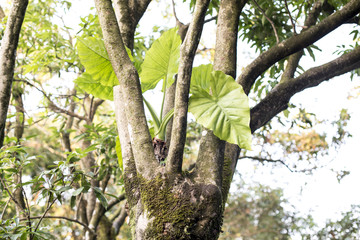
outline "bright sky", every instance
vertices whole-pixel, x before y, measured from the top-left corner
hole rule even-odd
[[[246,160],[239,161],[238,170],[246,180],[269,184],[273,187],[280,187],[284,189],[285,198],[299,211],[305,214],[312,212],[316,222],[322,225],[326,219],[338,216],[340,212],[350,209],[350,204],[360,204],[360,193],[355,187],[360,181],[360,158],[357,151],[360,143],[360,129],[358,125],[360,121],[360,98],[349,100],[347,98],[349,92],[354,86],[359,85],[359,77],[355,77],[351,83],[349,75],[345,75],[322,84],[318,87],[307,90],[293,97],[291,101],[296,104],[301,103],[308,111],[317,114],[319,119],[330,119],[335,120],[338,116],[340,109],[347,108],[351,114],[351,119],[348,128],[353,137],[347,140],[345,144],[332,156],[336,159],[325,168],[315,171],[312,176],[296,173],[292,173],[285,167],[272,168],[267,166],[261,166]],[[320,41],[319,45],[326,44],[327,50],[322,53],[315,63],[307,57],[304,61],[305,68],[317,65],[334,57],[330,54],[335,51],[336,45],[344,42],[351,43],[351,38],[344,29],[340,29]],[[170,27],[174,27],[174,19],[167,21],[162,18],[164,5],[154,1],[150,4],[149,9],[140,23],[140,31],[145,36],[152,31],[154,25],[162,26],[166,24]],[[93,2],[86,0],[75,0],[67,21],[71,27],[78,20],[79,15],[85,16]],[[240,68],[247,65],[255,55],[246,45],[239,45],[238,67]],[[210,28],[214,25],[210,23],[206,25],[204,31],[207,41],[210,46],[214,44],[215,30]],[[350,170],[351,174],[345,177],[339,185],[335,173],[329,170],[333,168],[337,170]],[[189,15],[186,8],[178,9],[178,17],[185,22]],[[198,58],[195,65],[201,62]],[[182,1],[176,0],[179,5]],[[78,30],[75,24],[74,31]]]

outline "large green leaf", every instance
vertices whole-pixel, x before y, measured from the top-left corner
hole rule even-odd
[[[205,65],[201,65],[192,69],[191,83],[190,87],[190,91],[192,92],[197,90],[197,88],[202,88],[200,89],[208,90],[210,86],[210,82],[209,79],[211,78],[211,74],[213,70],[213,68],[212,64],[209,64]]]
[[[118,80],[114,72],[106,50],[103,41],[99,39],[93,37],[81,38],[79,36],[77,43],[77,48],[81,63],[83,64],[85,68],[87,73],[91,75],[94,80],[98,80],[102,85],[112,87],[119,84]]]
[[[91,75],[86,72],[85,72],[77,78],[77,79],[73,82],[77,84],[79,88],[88,93],[98,98],[106,100],[113,100],[113,88],[110,86],[105,86],[101,84],[99,80],[94,80]]]
[[[205,89],[198,87],[193,88],[192,95],[190,98],[189,110],[195,117],[197,122],[201,124],[207,128],[212,130],[217,137],[228,142],[239,145],[242,148],[251,149],[251,131],[249,126],[250,118],[250,112],[248,98],[240,85],[236,83],[232,77],[227,75],[220,71],[211,72],[210,78],[205,80],[209,81],[209,88]],[[202,83],[205,79],[199,80],[195,80]]]
[[[166,81],[166,87],[169,87],[174,81],[174,76],[177,72],[179,63],[181,41],[180,37],[177,33],[177,28],[173,28],[163,33],[161,37],[154,42],[151,47],[147,52],[143,63],[141,66],[141,72],[140,76],[142,87],[143,92],[156,87],[157,83],[161,80]]]

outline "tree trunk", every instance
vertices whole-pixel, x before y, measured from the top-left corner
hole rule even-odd
[[[171,175],[159,173],[154,179],[147,180],[138,174],[133,181],[125,183],[130,210],[130,223],[133,233],[134,240],[135,239],[217,239],[221,229],[222,221],[222,200],[221,191],[215,184],[200,183],[194,173],[184,173],[177,175]],[[126,175],[137,175],[134,170],[128,169]],[[141,192],[141,195],[134,195],[135,192]]]
[[[28,3],[28,0],[14,0],[11,9],[8,20],[6,26],[5,32],[2,40],[0,54],[0,147],[2,147],[5,134],[5,126],[7,114],[11,93],[11,87],[13,79],[14,69],[15,64],[16,52],[17,47],[21,28],[25,14]]]

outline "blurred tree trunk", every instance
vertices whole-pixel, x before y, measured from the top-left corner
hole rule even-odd
[[[14,0],[11,9],[6,26],[6,29],[2,41],[0,53],[0,147],[2,147],[5,135],[5,126],[7,114],[11,93],[11,88],[13,80],[14,70],[15,65],[16,51],[18,44],[21,27],[25,16],[26,9],[28,4],[28,0]]]

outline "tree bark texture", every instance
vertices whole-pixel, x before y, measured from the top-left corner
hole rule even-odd
[[[11,93],[11,88],[13,79],[15,63],[16,55],[16,51],[18,44],[21,27],[23,22],[26,10],[28,4],[28,0],[14,0],[11,9],[6,26],[6,29],[2,40],[0,52],[0,147],[2,147],[5,135],[5,126],[7,114]]]
[[[133,239],[217,239],[221,230],[223,211],[240,151],[238,146],[221,141],[210,131],[206,130],[200,144],[200,149],[195,168],[190,172],[182,171],[182,162],[186,129],[189,88],[193,60],[200,38],[205,15],[209,2],[205,0],[197,0],[192,20],[186,33],[181,49],[179,72],[175,90],[175,112],[172,128],[170,149],[165,169],[155,161],[144,113],[138,75],[127,55],[124,46],[133,47],[133,38],[136,24],[131,21],[140,19],[150,1],[130,1],[128,5],[122,0],[116,1],[115,9],[118,17],[117,22],[110,0],[95,0],[107,50],[120,84],[114,88],[115,112],[123,157],[125,190],[129,207],[129,213]],[[250,125],[253,132],[287,107],[288,102],[294,94],[336,76],[360,67],[359,52],[358,48],[324,65],[310,69],[294,79],[295,72],[304,48],[310,45],[359,13],[360,9],[359,1],[351,0],[345,7],[316,24],[316,20],[323,1],[316,2],[305,23],[308,28],[273,47],[263,53],[244,69],[237,80],[248,94],[257,78],[276,62],[290,55],[288,65],[281,81],[270,93],[251,110],[251,120]],[[214,69],[222,71],[236,78],[236,52],[239,17],[242,10],[247,1],[223,0],[220,5],[217,26]],[[141,9],[141,13],[134,18],[134,9]]]

